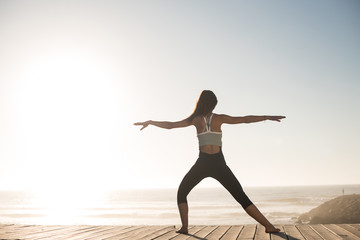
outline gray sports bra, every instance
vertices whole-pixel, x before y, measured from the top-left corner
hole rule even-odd
[[[199,142],[199,147],[207,145],[213,145],[221,147],[222,146],[222,142],[221,140],[222,136],[222,132],[216,132],[212,131],[211,126],[211,122],[213,115],[212,113],[210,116],[211,117],[206,118],[204,117],[205,122],[205,126],[204,131],[198,134],[197,135]]]

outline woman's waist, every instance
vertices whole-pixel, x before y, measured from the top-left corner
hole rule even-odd
[[[201,153],[209,155],[217,154],[221,152],[221,146],[215,145],[203,145],[205,146],[201,146],[199,147],[200,153]]]
[[[221,147],[215,146],[204,146],[200,148],[199,154],[199,158],[212,159],[220,158],[224,158],[223,155]]]

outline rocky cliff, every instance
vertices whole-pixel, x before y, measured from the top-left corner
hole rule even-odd
[[[344,195],[328,201],[313,209],[309,212],[299,216],[298,221],[299,223],[322,224],[330,224],[353,223],[360,223],[360,194],[354,194],[352,195]]]

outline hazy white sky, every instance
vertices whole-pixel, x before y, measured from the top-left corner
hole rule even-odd
[[[8,1],[0,0],[0,189],[29,189],[68,188],[77,189],[150,188],[177,187],[182,178],[196,160],[198,152],[195,128],[168,130],[150,127],[141,132],[131,123],[146,120],[181,120],[190,114],[202,89],[212,89],[220,101],[214,112],[240,116],[277,114],[288,116],[282,123],[270,122],[223,126],[223,150],[227,162],[243,186],[345,184],[360,184],[360,178],[360,107],[360,5],[359,1],[306,0],[301,1],[79,1]],[[199,186],[220,186],[213,180],[205,179]]]

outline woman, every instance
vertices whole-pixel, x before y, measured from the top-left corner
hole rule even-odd
[[[244,192],[240,184],[230,169],[226,164],[221,148],[222,144],[221,140],[222,134],[221,128],[222,124],[229,124],[250,123],[268,120],[276,121],[280,122],[280,119],[285,118],[284,116],[254,116],[236,117],[220,114],[214,114],[213,111],[217,103],[217,99],[214,93],[208,90],[204,90],[201,94],[196,105],[194,112],[187,118],[183,120],[175,122],[161,121],[152,121],[138,122],[133,125],[142,125],[141,130],[151,125],[167,129],[187,127],[192,125],[196,127],[200,150],[199,157],[195,164],[185,176],[182,181],[178,189],[177,200],[182,226],[177,232],[187,234],[188,232],[188,211],[187,196],[192,189],[202,180],[207,177],[212,177],[219,181],[241,205],[249,215],[265,227],[265,232],[270,233],[279,232],[280,230],[272,225],[263,215],[251,201]]]

